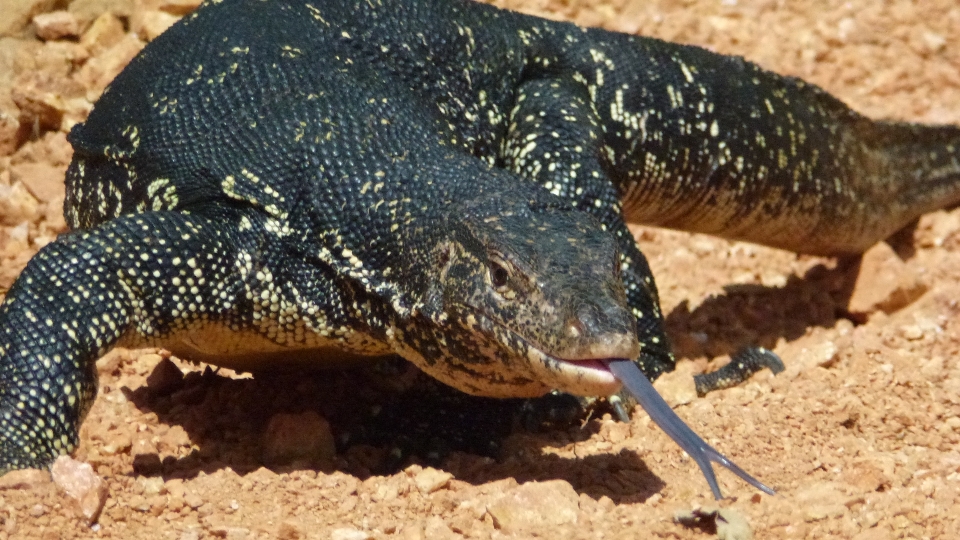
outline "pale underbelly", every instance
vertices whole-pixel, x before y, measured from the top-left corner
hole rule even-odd
[[[184,360],[199,361],[244,372],[305,369],[337,369],[374,361],[397,354],[387,344],[360,332],[353,331],[341,332],[334,336],[325,336],[311,330],[292,332],[279,336],[269,336],[250,328],[236,331],[219,322],[208,321],[182,329],[158,339],[137,340],[142,344],[163,347]]]

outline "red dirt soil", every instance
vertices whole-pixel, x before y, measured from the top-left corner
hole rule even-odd
[[[638,227],[635,231],[656,275],[681,366],[656,384],[678,412],[704,439],[779,492],[763,496],[725,471],[719,472],[730,520],[743,519],[756,538],[960,538],[960,305],[960,210],[927,214],[915,228],[871,249],[860,263],[804,256],[702,236]],[[629,425],[603,417],[566,432],[512,435],[500,461],[455,453],[439,470],[414,466],[388,477],[366,474],[378,451],[360,448],[328,459],[324,467],[262,467],[265,421],[292,399],[318,391],[316,382],[267,381],[260,383],[225,371],[201,376],[202,367],[176,361],[187,376],[170,395],[152,390],[170,380],[169,365],[153,352],[117,351],[99,362],[101,392],[83,428],[77,459],[90,463],[105,482],[109,494],[99,522],[91,527],[45,473],[0,478],[0,538],[338,539],[387,538],[711,538],[711,520],[697,527],[676,523],[675,514],[716,506],[696,466],[639,409]],[[816,82],[868,116],[960,124],[960,7],[953,1],[618,0],[614,1],[518,0],[495,3],[535,14],[704,46],[719,52],[743,55],[767,68]],[[0,0],[0,105],[0,298],[32,254],[62,231],[62,176],[71,154],[64,133],[84,116],[103,87],[145,42],[192,8],[193,0]],[[767,345],[783,357],[788,370],[775,378],[765,371],[744,385],[698,398],[690,395],[690,374],[722,365],[734,349],[749,344]],[[323,419],[294,418],[322,430]],[[165,423],[173,411],[181,412],[182,423]],[[177,477],[157,475],[176,464]],[[726,538],[747,537],[720,527]]]

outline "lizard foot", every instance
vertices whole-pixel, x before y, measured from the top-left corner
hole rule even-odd
[[[746,347],[734,354],[729,363],[715,371],[699,375],[694,377],[697,394],[702,397],[710,392],[735,386],[742,383],[755,373],[764,368],[768,368],[775,374],[781,373],[785,368],[781,359],[774,353],[762,347]]]

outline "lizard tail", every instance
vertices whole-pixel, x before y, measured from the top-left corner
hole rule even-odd
[[[828,181],[813,190],[820,203],[811,214],[816,216],[812,232],[799,246],[786,246],[792,250],[816,254],[832,255],[861,253],[877,242],[885,239],[926,213],[960,203],[960,126],[938,125],[873,120],[850,111],[841,117],[840,128],[820,147],[826,149],[834,168],[826,169],[834,180],[832,187]]]
[[[894,190],[891,194],[891,211],[900,218],[892,221],[901,227],[925,213],[960,203],[960,127],[949,125],[930,125],[900,122],[876,121],[861,119],[855,129],[864,146],[873,154],[872,159],[880,174],[885,174]]]
[[[713,63],[712,70],[702,67],[685,89],[691,98],[673,91],[674,103],[642,119],[640,142],[626,141],[620,146],[634,149],[623,162],[620,186],[625,195],[625,215],[637,222],[695,231],[811,254],[836,255],[860,253],[899,230],[924,213],[960,203],[960,127],[873,120],[859,114],[818,87],[793,78],[776,75],[740,59],[716,57],[695,49],[676,49],[677,57],[689,53],[693,59],[671,60],[681,67]],[[730,78],[730,71],[749,75],[750,85]],[[699,83],[707,96],[698,103],[697,93],[687,88]],[[702,126],[702,134],[691,138],[688,127]],[[642,104],[642,95],[631,101]]]
[[[619,193],[625,221],[709,234],[805,253],[824,255],[858,254],[894,233],[927,211],[960,203],[960,127],[874,121],[854,111],[821,88],[792,77],[775,74],[741,58],[719,55],[698,47],[672,44],[648,38],[595,30],[568,34],[554,48],[568,51],[563,60],[594,101],[596,121],[603,128],[603,146],[598,153],[604,169]]]

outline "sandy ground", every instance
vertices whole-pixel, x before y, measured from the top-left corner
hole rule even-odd
[[[719,472],[731,518],[743,517],[756,538],[960,538],[960,328],[956,321],[960,283],[960,210],[926,215],[916,227],[871,250],[861,263],[809,257],[695,235],[640,228],[635,230],[658,278],[671,337],[682,360],[679,370],[656,385],[697,432],[749,471],[779,490],[774,497],[759,494],[726,472]],[[716,535],[710,519],[693,526],[675,523],[675,514],[715,506],[696,466],[639,410],[630,425],[595,417],[579,427],[537,434],[517,433],[506,442],[499,460],[455,453],[436,469],[413,465],[387,477],[369,473],[384,459],[384,449],[360,446],[336,456],[267,469],[270,442],[283,438],[284,420],[302,428],[309,444],[328,449],[320,416],[289,416],[319,394],[336,397],[354,393],[349,377],[252,379],[182,363],[176,372],[156,354],[120,351],[100,361],[101,392],[84,428],[77,458],[90,463],[107,484],[107,502],[97,524],[90,526],[44,473],[0,479],[0,538],[311,538],[709,538]],[[808,78],[871,116],[960,124],[960,8],[953,0],[889,1],[668,0],[596,2],[517,0],[501,4],[546,16],[703,45],[720,52],[743,55],[773,70]],[[71,154],[63,133],[84,116],[107,80],[148,40],[189,8],[190,0],[135,2],[128,0],[0,0],[5,38],[0,39],[0,294],[37,249],[62,232],[62,174]],[[786,361],[787,371],[776,378],[763,372],[743,386],[690,399],[689,374],[721,365],[729,353],[748,343],[772,347]],[[29,20],[56,7],[69,10],[71,18]],[[111,9],[120,19],[100,18],[91,30],[90,21]]]

